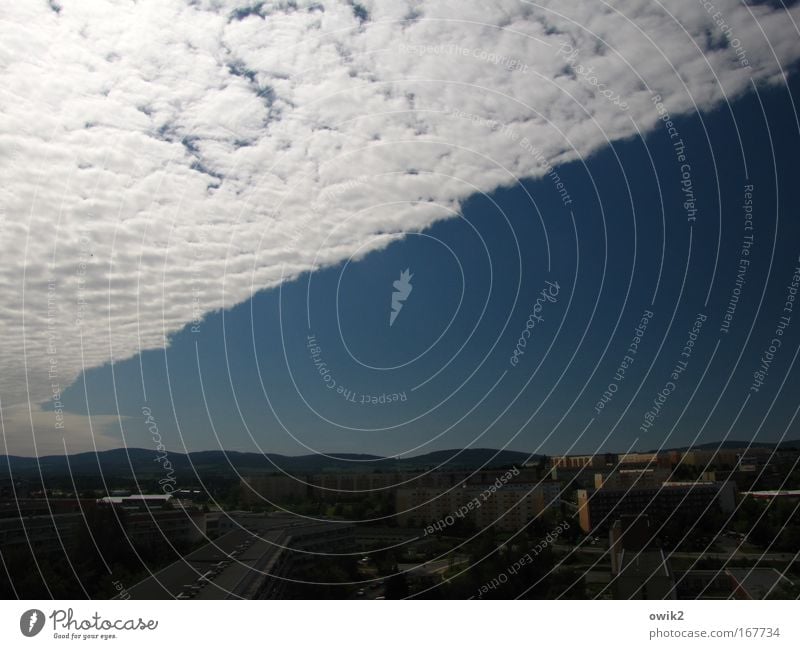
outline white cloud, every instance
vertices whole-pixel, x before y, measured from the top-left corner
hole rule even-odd
[[[63,0],[59,12],[44,2],[6,3],[0,10],[0,333],[0,394],[4,408],[49,398],[52,366],[65,386],[84,369],[163,345],[166,337],[194,319],[197,290],[204,311],[230,307],[286,276],[386,245],[389,234],[417,230],[449,215],[476,188],[487,191],[543,170],[508,134],[530,139],[552,165],[586,155],[613,140],[652,129],[657,121],[650,90],[661,94],[673,115],[704,109],[748,91],[752,82],[780,83],[783,68],[800,58],[800,42],[795,26],[800,7],[781,10],[717,0],[713,12],[691,1],[666,9],[649,0],[603,3],[416,1],[362,2],[366,17],[344,1],[247,3],[233,0]],[[608,90],[624,98],[630,109],[618,108],[564,62],[564,42]],[[734,37],[747,52],[747,68],[731,44]]]

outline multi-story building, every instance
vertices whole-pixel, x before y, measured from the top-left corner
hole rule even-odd
[[[632,452],[630,453],[620,454],[618,457],[618,463],[622,465],[627,464],[642,464],[655,463],[659,457],[657,452],[644,453]]]
[[[580,528],[587,533],[597,528],[606,528],[617,518],[622,515],[646,514],[655,519],[668,517],[677,512],[700,514],[713,502],[724,512],[734,511],[736,490],[734,483],[727,482],[695,482],[664,482],[659,485],[639,486],[627,488],[616,488],[582,489],[577,492]]]
[[[334,502],[360,499],[372,495],[393,495],[397,489],[418,488],[448,489],[466,485],[490,485],[507,471],[502,469],[489,469],[477,471],[380,472],[330,472],[306,475],[274,475],[242,477],[242,491],[245,501],[251,504],[265,504],[307,500]],[[537,477],[536,469],[518,469],[515,481],[535,481]]]
[[[546,509],[558,504],[562,487],[561,483],[544,481],[537,483],[509,483],[493,490],[479,485],[471,485],[447,489],[440,487],[413,487],[396,490],[396,518],[401,525],[409,527],[423,527],[437,522],[448,526],[461,519],[469,519],[479,528],[494,526],[506,530],[517,530]]]
[[[196,508],[188,509],[172,506],[179,501],[168,494],[135,494],[126,496],[108,496],[98,500],[98,505],[115,509],[117,519],[123,528],[126,538],[134,545],[150,545],[165,542],[173,544],[186,544],[195,542],[203,538],[206,532],[205,515]]]
[[[616,461],[616,456],[612,454],[594,454],[590,455],[575,455],[553,456],[549,457],[549,465],[554,468],[559,469],[576,469],[591,468],[596,469],[614,465]]]
[[[20,498],[0,502],[0,550],[28,549],[39,555],[59,552],[73,547],[79,542],[79,533],[86,529],[85,516],[94,510],[96,502],[92,499],[64,498]]]
[[[189,512],[181,510],[162,509],[157,510],[126,512],[122,518],[126,536],[134,546],[142,546],[168,542],[172,544],[189,544],[201,540],[205,535],[205,514],[198,512]]]
[[[725,468],[732,469],[736,467],[739,462],[742,453],[744,449],[731,449],[722,448],[718,449],[690,449],[684,452],[681,461],[682,464],[695,467],[704,468],[713,466],[719,469]]]
[[[242,500],[250,505],[256,505],[260,504],[267,505],[274,502],[299,501],[307,499],[309,494],[308,478],[303,476],[281,475],[270,475],[242,477],[240,481],[241,486]]]
[[[618,461],[619,467],[632,468],[636,467],[643,468],[657,467],[666,468],[671,467],[672,459],[669,453],[650,452],[646,453],[634,453],[619,454]]]
[[[656,486],[661,484],[669,478],[671,471],[665,468],[656,467],[652,468],[622,469],[601,473],[594,474],[594,489],[607,488],[624,488],[635,487]]]
[[[55,514],[9,517],[0,518],[0,551],[5,552],[12,550],[30,550],[35,556],[39,556],[71,549],[78,543],[80,530],[85,529],[84,519],[82,513],[62,513]]]

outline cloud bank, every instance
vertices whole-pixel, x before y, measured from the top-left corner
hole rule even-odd
[[[230,307],[297,274],[382,248],[396,238],[456,214],[466,196],[546,174],[552,166],[585,156],[612,141],[650,131],[661,123],[652,96],[659,95],[671,117],[706,110],[751,90],[753,84],[778,84],[800,56],[799,5],[787,9],[722,1],[661,4],[647,0],[560,3],[515,1],[245,2],[238,0],[40,0],[0,7],[0,336],[0,399],[22,447],[31,431],[58,440],[66,433],[54,411],[43,417],[36,404],[52,400],[85,369],[166,345],[170,335],[205,313]],[[21,423],[24,404],[32,404],[35,416]]]

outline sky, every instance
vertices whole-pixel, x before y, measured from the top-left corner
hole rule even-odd
[[[345,452],[408,456],[445,448],[492,447],[547,453],[641,450],[726,439],[774,441],[800,438],[795,420],[799,316],[792,308],[800,258],[795,171],[800,129],[797,112],[798,6],[727,3],[661,3],[401,2],[64,2],[5,7],[1,11],[0,169],[2,174],[0,410],[6,452],[26,455],[154,445],[152,420],[169,450],[223,449],[282,453]]]

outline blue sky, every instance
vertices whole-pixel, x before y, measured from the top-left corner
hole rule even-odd
[[[678,139],[659,126],[644,138],[631,137],[555,169],[573,201],[566,207],[549,176],[465,200],[458,217],[442,220],[391,245],[260,292],[232,309],[216,312],[172,336],[169,346],[85,372],[62,396],[70,411],[94,415],[122,415],[105,421],[105,432],[128,446],[147,447],[152,443],[140,409],[150,407],[169,449],[228,449],[287,453],[336,452],[412,455],[443,448],[494,447],[548,453],[659,448],[730,438],[775,441],[783,435],[797,406],[798,370],[793,364],[800,334],[800,309],[794,314],[759,392],[750,389],[764,351],[769,349],[800,254],[800,223],[797,218],[798,82],[794,77],[785,88],[761,89],[709,113],[674,119]],[[719,330],[737,278],[744,235],[754,236],[740,299],[728,333]],[[644,311],[654,313],[624,380],[613,381]],[[688,362],[651,427],[639,428],[680,360]],[[394,283],[409,268],[413,288],[392,326],[388,324]],[[555,298],[540,300],[539,317],[515,366],[509,361],[543,288]],[[687,164],[697,211],[693,222],[682,187],[681,164]],[[699,313],[707,316],[689,357],[680,355]],[[753,185],[753,231],[746,230],[743,206],[746,185]],[[612,382],[617,390],[599,413],[594,407]],[[686,161],[678,161],[674,143],[684,142]],[[797,423],[791,424],[785,438],[800,438]]]

